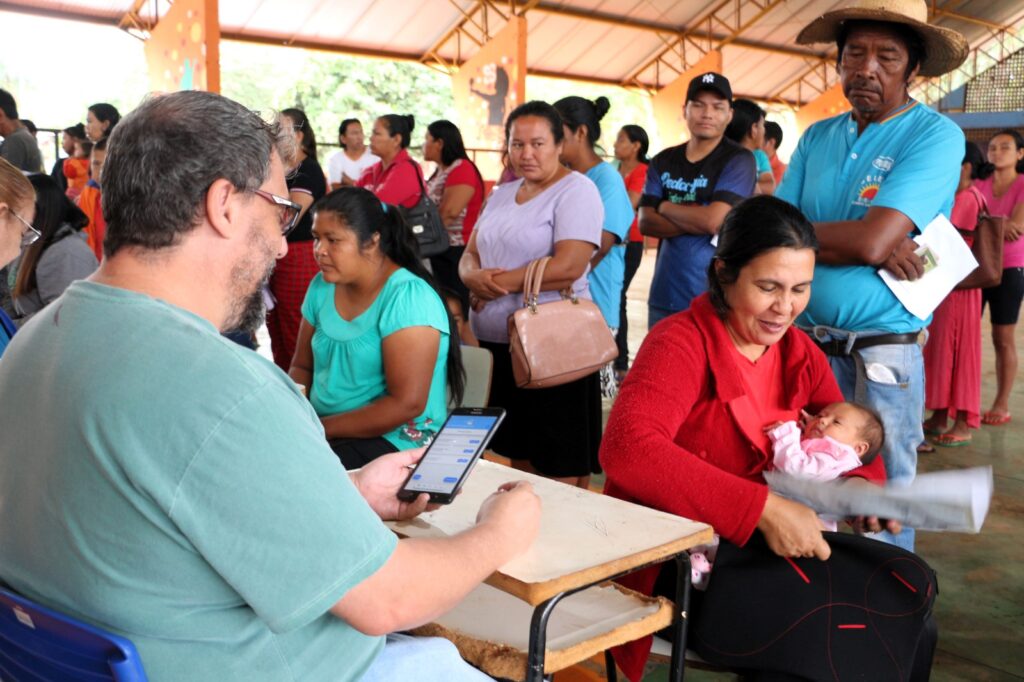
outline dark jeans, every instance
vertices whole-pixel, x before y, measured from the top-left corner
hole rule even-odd
[[[626,304],[627,300],[626,295],[631,282],[637,271],[641,262],[643,254],[643,242],[628,242],[625,248],[625,268],[623,288],[621,293],[619,325],[616,336],[616,343],[619,353],[614,362],[614,369],[624,371],[628,369],[629,359],[628,340],[628,326]]]
[[[457,294],[462,304],[464,318],[468,320],[469,306],[469,293],[468,289],[461,280],[458,273],[458,265],[465,248],[464,246],[450,246],[448,250],[438,255],[429,258],[435,280],[440,286],[451,290]]]

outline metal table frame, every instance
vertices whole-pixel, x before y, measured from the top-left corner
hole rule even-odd
[[[596,582],[559,593],[536,606],[531,621],[526,676],[526,682],[542,682],[549,679],[544,673],[546,645],[546,632],[548,621],[558,603],[566,597],[609,580],[614,580],[639,570],[674,559],[678,570],[675,599],[676,613],[673,622],[676,627],[673,634],[671,659],[669,677],[670,682],[683,682],[685,670],[685,657],[691,582],[691,569],[688,552],[684,550],[677,555],[648,564],[636,567],[615,575],[609,576]],[[610,652],[606,650],[606,679],[610,682],[617,682],[617,673]]]

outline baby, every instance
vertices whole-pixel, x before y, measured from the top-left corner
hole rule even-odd
[[[820,481],[831,481],[844,473],[874,460],[884,443],[884,429],[879,416],[871,409],[850,402],[839,402],[827,406],[817,416],[801,411],[801,422],[789,421],[771,425],[765,429],[773,446],[775,469],[796,477]]]
[[[811,415],[802,410],[800,421],[777,422],[764,428],[773,446],[773,463],[775,469],[795,477],[820,481],[834,480],[846,472],[874,461],[884,444],[884,428],[880,417],[871,409],[854,403],[840,402],[827,405],[818,415]],[[691,564],[693,584],[696,589],[706,589],[717,548],[717,538],[710,544],[691,551]],[[837,527],[835,521],[821,519],[822,527],[826,530],[836,531]]]

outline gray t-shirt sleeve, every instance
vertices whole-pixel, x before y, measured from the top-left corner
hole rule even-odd
[[[43,252],[36,269],[37,292],[44,306],[59,297],[73,281],[84,279],[93,273],[98,268],[98,262],[88,245],[78,233],[67,237],[57,242]]]

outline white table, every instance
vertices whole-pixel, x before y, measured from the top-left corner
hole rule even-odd
[[[565,597],[649,565],[673,559],[679,563],[679,580],[676,598],[676,613],[680,621],[674,646],[671,679],[682,679],[690,576],[687,548],[712,541],[712,530],[710,526],[519,471],[489,461],[479,461],[454,503],[410,521],[388,524],[397,534],[408,537],[441,537],[455,534],[473,526],[480,504],[504,482],[529,480],[543,503],[539,535],[528,551],[502,567],[485,581],[490,585],[535,607],[530,628],[527,680],[543,680],[547,624],[554,607]]]

